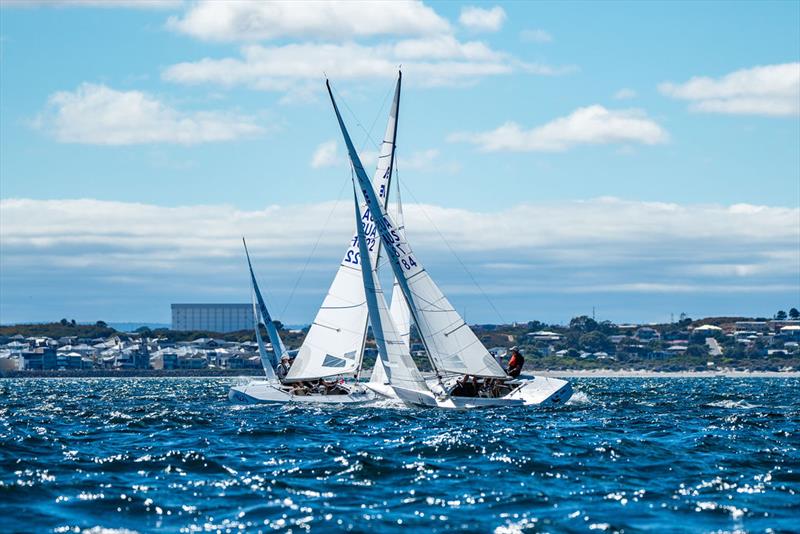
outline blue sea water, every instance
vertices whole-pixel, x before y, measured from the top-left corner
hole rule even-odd
[[[747,531],[798,531],[800,523],[800,378],[735,378],[575,379],[576,397],[566,406],[547,410],[527,409],[457,412],[395,408],[385,404],[363,408],[236,406],[225,400],[230,379],[0,379],[0,529],[4,532],[68,531],[114,529],[137,531],[329,531],[388,532],[413,529],[426,532]]]

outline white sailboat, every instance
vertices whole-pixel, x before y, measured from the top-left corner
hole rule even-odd
[[[231,401],[245,403],[358,403],[372,400],[375,395],[361,387],[338,383],[311,387],[281,383],[274,370],[280,360],[287,352],[278,331],[273,322],[258,286],[246,244],[243,239],[251,280],[252,298],[255,334],[260,358],[265,375],[265,380],[253,380],[246,384],[231,387],[228,396]],[[263,321],[273,348],[273,357],[269,356],[260,333],[260,325]]]
[[[284,381],[285,385],[313,383],[327,378],[351,375],[358,379],[361,371],[368,324],[368,313],[361,273],[363,260],[358,247],[357,237],[354,233],[327,294],[298,352],[294,362]],[[373,179],[373,185],[384,207],[388,201],[393,166],[402,75],[398,75],[394,96]],[[301,402],[362,402],[375,398],[373,393],[357,383],[353,385],[339,383],[336,388],[348,391],[347,395],[306,395]],[[272,389],[266,385],[249,385],[231,388],[230,397],[240,401],[247,399],[253,402],[274,402]],[[367,238],[369,256],[375,260],[371,264],[376,265],[381,243],[365,204],[364,224],[368,225]]]
[[[367,302],[375,336],[378,346],[385,373],[395,393],[405,402],[415,405],[430,406],[430,397],[434,397],[435,405],[444,408],[465,408],[518,405],[558,404],[565,402],[571,395],[571,386],[567,381],[542,377],[512,380],[488,352],[431,278],[411,248],[404,233],[388,213],[385,206],[368,179],[345,126],[328,81],[327,87],[359,187],[387,253],[395,278],[402,292],[436,375],[436,383],[432,386],[414,377],[413,359],[401,357],[408,354],[408,348],[402,343],[388,313],[382,314],[380,287],[374,274],[371,281],[362,273],[367,295]],[[481,396],[462,397],[456,394],[457,378],[461,374],[492,381],[496,385]],[[392,372],[403,367],[402,372],[411,376],[408,380],[415,387],[409,388],[395,383]]]

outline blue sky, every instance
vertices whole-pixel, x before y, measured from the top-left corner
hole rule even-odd
[[[167,321],[170,301],[246,301],[249,295],[237,236],[247,233],[278,317],[293,324],[312,320],[353,226],[348,217],[348,166],[324,86],[323,71],[333,80],[352,134],[368,159],[383,130],[397,63],[403,63],[404,83],[398,142],[399,169],[410,234],[432,274],[470,321],[528,320],[564,321],[595,306],[600,317],[621,321],[663,321],[671,314],[766,314],[800,304],[800,9],[797,2],[709,3],[404,3],[365,5],[168,2],[86,2],[3,3],[0,13],[0,223],[0,322],[58,319]]]

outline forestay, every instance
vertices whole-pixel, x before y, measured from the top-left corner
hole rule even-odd
[[[336,275],[287,376],[286,381],[307,380],[354,372],[360,367],[367,330],[368,313],[361,274],[361,264],[356,232],[354,233]],[[401,81],[399,75],[385,133],[382,141],[376,170],[372,180],[383,207],[388,199],[393,164]],[[368,248],[373,259],[377,257],[380,243],[366,203],[363,207],[363,218],[367,226],[365,230]]]
[[[404,235],[398,232],[398,227],[389,215],[369,181],[347,131],[328,83],[328,90],[348,151],[355,173],[368,206],[375,216],[375,225],[386,248],[394,274],[401,287],[418,330],[437,371],[488,377],[506,378],[507,375],[482,344],[433,281],[413,252]]]
[[[371,267],[371,260],[368,253],[365,234],[361,224],[357,223],[358,243],[362,257],[365,258],[362,276],[372,329],[382,364],[381,368],[385,372],[389,383],[394,387],[400,387],[410,390],[425,392],[430,391],[410,356],[407,345],[402,341],[391,318],[376,270]],[[354,202],[357,222],[363,220],[356,195],[354,183]]]

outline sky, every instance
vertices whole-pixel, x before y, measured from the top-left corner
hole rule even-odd
[[[583,313],[618,322],[667,321],[680,314],[769,316],[800,304],[800,2],[489,2],[288,2],[83,1],[29,2],[0,1],[0,323],[56,320],[169,322],[171,302],[249,302],[249,285],[240,238],[245,235],[274,317],[292,325],[312,321],[354,229],[349,165],[325,88],[327,74],[366,165],[374,166],[399,65],[404,73],[397,147],[397,171],[410,241],[434,279],[471,324],[537,320],[562,324]]]

